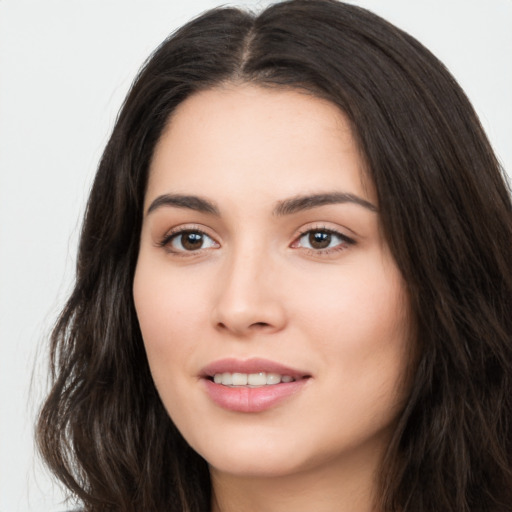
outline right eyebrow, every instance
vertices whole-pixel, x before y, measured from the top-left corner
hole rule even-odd
[[[201,197],[192,195],[170,194],[165,194],[157,197],[150,205],[146,213],[146,216],[159,208],[166,206],[195,210],[199,212],[211,214],[216,216],[220,216],[220,211],[216,205],[210,201]]]

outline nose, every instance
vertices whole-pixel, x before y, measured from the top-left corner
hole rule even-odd
[[[286,312],[285,305],[282,299],[282,287],[278,286],[277,277],[280,271],[277,267],[264,252],[239,251],[226,261],[223,267],[216,292],[216,299],[214,304],[212,320],[215,328],[238,337],[249,337],[257,333],[271,333],[280,331],[286,325]]]

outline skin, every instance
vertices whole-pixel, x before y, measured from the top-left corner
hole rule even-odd
[[[135,305],[154,381],[167,411],[189,444],[209,462],[213,487],[212,511],[371,511],[375,488],[375,475],[406,393],[404,383],[410,340],[405,285],[380,230],[377,200],[372,186],[365,179],[363,162],[345,117],[334,104],[297,91],[263,88],[251,85],[230,85],[194,94],[178,107],[156,147],[150,170],[140,248],[133,289]],[[214,403],[206,392],[200,371],[209,363],[229,356],[243,360],[258,356],[304,371],[310,376],[301,390],[270,409],[255,413],[231,412]],[[276,204],[298,196],[335,192],[356,196],[374,207],[351,201],[321,205],[277,216]],[[164,194],[198,195],[216,205],[219,215],[180,206],[162,204],[149,207]],[[198,248],[187,249],[180,228],[205,232]],[[310,244],[310,231],[324,237],[332,232],[327,250]]]

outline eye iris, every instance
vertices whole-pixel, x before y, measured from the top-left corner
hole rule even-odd
[[[319,231],[312,231],[309,235],[309,242],[311,246],[316,249],[322,249],[326,248],[330,245],[332,236],[328,233]]]
[[[203,241],[203,235],[199,233],[195,232],[182,233],[182,237],[181,241],[184,248],[188,250],[195,250],[201,248]]]

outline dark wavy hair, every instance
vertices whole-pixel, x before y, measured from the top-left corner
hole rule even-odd
[[[512,511],[512,205],[505,177],[469,101],[445,67],[415,39],[367,10],[332,0],[289,0],[269,7],[257,15],[234,8],[211,9],[170,36],[145,63],[126,98],[103,156],[91,191],[80,240],[75,287],[51,335],[51,390],[42,408],[37,427],[38,446],[47,464],[87,512],[120,511],[125,512],[208,511],[211,491],[207,463],[188,446],[165,411],[152,381],[133,303],[132,284],[137,259],[148,168],[156,144],[177,105],[196,92],[227,83],[247,83],[304,90],[335,103],[349,119],[370,178],[377,191],[382,228],[408,289],[417,340],[411,389],[380,470],[378,505],[383,512],[483,511]]]

